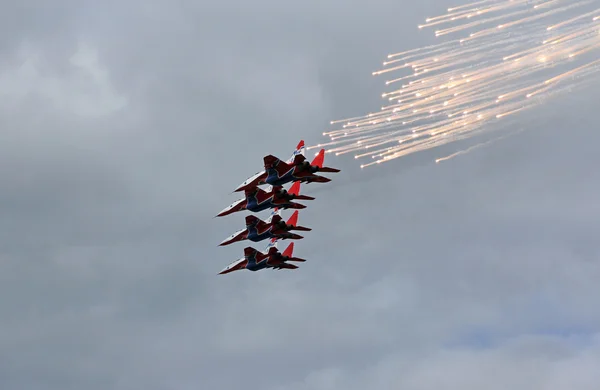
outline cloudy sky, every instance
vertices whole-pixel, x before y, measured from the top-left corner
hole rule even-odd
[[[416,29],[416,24],[454,4],[447,0],[350,2],[341,0],[288,2],[267,0],[214,3],[183,1],[42,1],[5,2],[0,15],[0,118],[0,388],[8,390],[258,389],[270,390],[393,389],[530,390],[597,389],[600,382],[600,246],[597,239],[600,228],[597,113],[598,89],[589,88],[518,118],[527,132],[436,166],[432,160],[458,150],[457,146],[361,171],[354,159],[329,156],[326,162],[343,170],[327,185],[304,185],[304,192],[317,198],[300,215],[300,223],[314,229],[296,244],[296,255],[308,259],[298,271],[241,271],[223,276],[216,273],[242,255],[242,243],[218,249],[216,244],[243,225],[243,214],[213,220],[213,215],[239,197],[229,192],[262,166],[262,156],[273,153],[287,158],[300,138],[315,145],[332,119],[358,115],[379,107],[383,80],[371,77],[386,54],[431,43],[431,35]]]

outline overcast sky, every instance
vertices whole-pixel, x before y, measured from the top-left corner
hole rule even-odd
[[[212,217],[238,197],[229,192],[261,167],[264,154],[288,157],[298,141],[319,143],[330,120],[363,114],[380,106],[384,80],[370,76],[387,54],[432,43],[431,31],[417,31],[416,24],[454,4],[446,0],[404,1],[235,1],[210,4],[188,1],[29,1],[4,3],[0,15],[0,118],[0,388],[4,390],[155,390],[190,389],[331,390],[395,389],[420,390],[596,390],[600,381],[600,221],[597,114],[599,88],[589,88],[518,117],[516,124],[530,131],[437,165],[432,160],[461,149],[458,145],[361,171],[355,159],[327,156],[326,165],[342,168],[331,183],[305,185],[302,192],[316,197],[300,215],[300,224],[314,228],[296,245],[295,254],[308,260],[297,271],[240,271],[222,276],[216,273],[242,255],[243,243],[217,248],[219,242],[243,226],[244,212],[216,220]]]

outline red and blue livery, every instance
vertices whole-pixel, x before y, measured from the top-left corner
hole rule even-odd
[[[253,215],[246,216],[246,228],[233,234],[218,245],[225,246],[235,242],[246,240],[257,242],[267,239],[278,239],[282,240],[289,239],[301,239],[304,237],[289,231],[295,230],[298,231],[310,231],[313,229],[301,226],[297,226],[298,216],[298,211],[297,209],[285,223],[277,210],[268,221],[264,221]]]
[[[341,171],[338,169],[323,166],[325,153],[325,149],[321,149],[310,164],[302,154],[295,156],[292,162],[285,162],[272,155],[265,156],[263,159],[265,171],[267,175],[264,181],[267,184],[275,186],[285,184],[291,182],[302,182],[307,183],[316,182],[325,183],[332,180],[323,176],[315,175],[315,172],[323,172],[336,173]]]
[[[216,217],[225,216],[237,212],[245,210],[253,212],[259,212],[270,208],[287,209],[303,209],[307,206],[291,201],[295,199],[300,200],[313,200],[316,198],[299,194],[300,188],[300,182],[295,182],[287,191],[281,186],[275,186],[268,192],[257,187],[245,190],[245,198],[240,199],[221,211]]]
[[[266,180],[267,176],[267,172],[264,170],[254,174],[237,187],[233,192],[239,192],[254,188],[258,186],[268,184],[265,180]],[[305,145],[304,140],[300,140],[290,158],[285,162],[292,163],[297,156],[304,156],[305,150]]]
[[[218,274],[225,274],[238,270],[246,269],[252,271],[256,271],[267,268],[276,269],[297,269],[299,266],[289,263],[307,261],[293,256],[294,242],[291,242],[283,252],[279,252],[277,245],[278,240],[295,240],[304,238],[292,231],[311,231],[312,229],[297,225],[298,219],[298,209],[305,209],[305,205],[293,201],[296,200],[315,200],[314,196],[300,195],[300,184],[316,182],[323,183],[330,182],[331,179],[315,174],[319,172],[338,173],[339,169],[324,166],[325,149],[321,149],[310,163],[305,156],[305,145],[302,139],[298,144],[292,155],[286,162],[273,155],[263,157],[264,170],[253,175],[237,187],[234,192],[243,191],[245,196],[224,209],[216,217],[220,217],[246,210],[254,213],[273,208],[270,219],[264,221],[253,215],[245,216],[245,228],[236,232],[221,242],[218,246],[225,246],[237,242],[247,240],[254,242],[270,239],[265,251],[261,252],[251,246],[244,248],[244,256],[226,267]],[[296,209],[288,220],[284,222],[280,214],[280,209]],[[287,191],[283,187],[285,183],[292,183]],[[263,185],[267,185],[262,189],[258,187]]]
[[[287,263],[288,261],[297,262],[305,262],[305,259],[298,258],[293,256],[294,242],[290,243],[288,247],[281,253],[278,251],[276,243],[277,239],[272,239],[264,252],[261,252],[252,247],[248,247],[244,248],[244,257],[232,263],[222,270],[219,274],[226,274],[235,271],[245,269],[251,271],[257,271],[268,268],[281,270],[282,269],[298,269],[296,265]]]

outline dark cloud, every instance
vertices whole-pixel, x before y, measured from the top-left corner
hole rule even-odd
[[[440,1],[407,5],[383,0],[356,5],[340,1],[287,4],[269,1],[236,4],[179,2],[59,2],[50,10],[33,1],[7,7],[1,16],[6,32],[0,42],[4,54],[0,69],[0,111],[4,119],[0,147],[0,295],[0,387],[9,389],[252,388],[270,389],[437,388],[442,385],[464,388],[588,388],[597,381],[599,314],[594,308],[599,291],[597,182],[594,87],[556,100],[514,121],[528,131],[437,165],[432,160],[461,149],[468,141],[361,171],[353,158],[327,157],[328,164],[343,169],[331,183],[304,185],[302,191],[316,197],[300,215],[301,224],[314,228],[295,246],[297,255],[309,260],[297,271],[240,272],[218,277],[217,272],[241,255],[242,244],[217,249],[218,242],[243,225],[240,214],[214,220],[213,215],[240,196],[229,192],[261,166],[261,156],[271,152],[287,158],[300,138],[315,145],[331,120],[379,109],[382,81],[370,76],[387,53],[429,44],[432,37],[415,33],[417,22],[451,5]]]

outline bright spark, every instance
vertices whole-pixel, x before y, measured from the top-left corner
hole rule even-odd
[[[482,0],[474,3],[450,8],[447,14],[429,18],[418,28],[423,29],[434,26],[437,37],[461,33],[466,35],[442,43],[388,55],[383,69],[372,74],[389,76],[393,71],[404,74],[388,78],[386,85],[394,87],[381,96],[390,103],[377,112],[362,116],[331,122],[344,124],[342,128],[324,133],[331,141],[321,144],[336,155],[354,153],[356,159],[367,157],[373,159],[360,167],[367,167],[460,140],[466,139],[490,130],[492,123],[539,105],[546,97],[557,96],[584,84],[600,70],[600,10],[589,6],[594,0],[575,1],[571,3],[560,0],[537,0],[533,6],[530,0]]]

